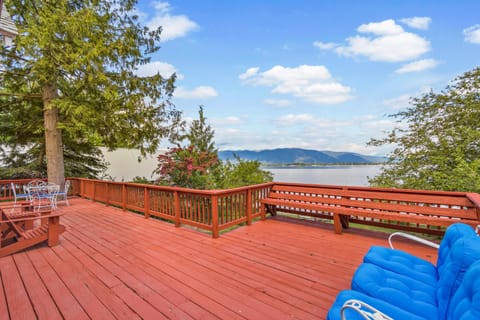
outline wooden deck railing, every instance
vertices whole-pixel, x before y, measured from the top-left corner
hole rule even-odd
[[[225,190],[198,190],[175,187],[168,187],[151,185],[72,178],[72,192],[82,197],[121,207],[125,210],[131,210],[145,214],[146,218],[153,216],[172,221],[176,226],[187,225],[211,232],[213,237],[218,237],[221,231],[243,223],[250,224],[252,220],[260,216],[260,200],[266,197],[273,183],[269,183]]]
[[[350,201],[354,200],[378,202],[377,206],[384,205],[386,210],[394,204],[402,204],[415,201],[415,205],[434,207],[439,209],[439,219],[443,217],[441,212],[446,212],[445,208],[464,210],[470,214],[474,212],[480,220],[480,194],[474,193],[431,191],[338,186],[332,186],[274,182],[225,190],[198,190],[175,187],[166,187],[160,186],[77,178],[70,178],[72,185],[70,193],[89,199],[144,214],[146,218],[153,216],[173,222],[175,226],[188,225],[211,233],[214,238],[218,237],[221,231],[241,224],[249,224],[256,218],[261,217],[260,200],[267,197],[274,185],[289,188],[293,186],[302,189],[307,193],[315,188],[315,194],[323,194],[322,196],[335,198],[337,202],[346,201],[345,206]],[[420,232],[441,233],[444,228],[402,222],[351,216],[350,222]],[[21,180],[0,180],[0,202],[13,198],[10,182],[14,182],[18,192],[24,184],[28,183],[28,179]],[[308,216],[316,216],[326,219],[334,219],[331,214],[323,212],[311,212],[307,210],[299,210],[285,208],[285,212]],[[378,198],[379,194],[390,194],[394,197],[387,201],[383,198]],[[302,192],[297,195],[302,199]],[[452,199],[456,200],[450,203]]]

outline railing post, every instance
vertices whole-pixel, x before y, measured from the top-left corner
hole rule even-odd
[[[106,191],[106,198],[105,205],[108,206],[109,206],[110,202],[109,203],[110,199],[110,195],[109,186],[110,184],[107,180],[105,189]]]
[[[145,187],[144,190],[144,210],[145,218],[149,218],[150,214],[150,198],[149,191],[148,187]]]
[[[126,187],[125,183],[122,183],[122,207],[123,211],[126,211],[126,196],[127,198],[126,191]]]
[[[96,193],[95,180],[92,180],[93,188],[92,196],[92,200],[93,202],[97,201],[94,199],[96,199],[95,195]]]
[[[247,225],[251,225],[252,221],[252,192],[253,192],[250,188],[246,190],[247,196],[246,207]]]
[[[82,178],[80,181],[80,196],[83,198],[85,198],[84,193],[84,181]]]
[[[175,227],[180,227],[180,218],[181,214],[180,209],[181,211],[180,204],[180,200],[178,191],[175,191],[174,193],[174,197],[175,215]]]
[[[218,214],[218,196],[213,194],[212,199],[212,236],[213,238],[217,238],[219,237]]]

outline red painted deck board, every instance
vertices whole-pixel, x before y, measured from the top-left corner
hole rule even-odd
[[[52,319],[58,318],[131,319],[323,319],[338,292],[349,287],[352,275],[371,245],[387,245],[386,234],[351,229],[338,236],[330,225],[269,219],[225,233],[219,239],[212,239],[209,235],[185,228],[176,228],[171,224],[82,199],[72,199],[70,207],[60,207],[65,214],[60,220],[68,229],[61,237],[60,245],[50,248],[45,245],[40,245],[20,253],[0,259],[1,284],[0,301],[1,317]],[[435,250],[410,243],[400,243],[401,248],[431,261],[436,259]]]

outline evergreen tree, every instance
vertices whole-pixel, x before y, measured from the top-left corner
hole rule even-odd
[[[77,1],[69,0],[47,1],[40,0],[28,1],[6,1],[6,5],[17,26],[18,33],[13,46],[3,46],[0,53],[0,89],[1,105],[8,105],[8,109],[20,108],[25,118],[16,118],[11,130],[15,130],[20,122],[37,132],[44,133],[44,150],[38,149],[38,158],[44,151],[48,180],[62,185],[65,175],[64,158],[70,148],[74,153],[80,149],[63,146],[71,142],[75,145],[104,145],[111,149],[122,147],[139,149],[143,155],[155,152],[162,138],[169,136],[180,121],[180,115],[169,101],[174,89],[175,75],[167,79],[158,74],[147,77],[136,76],[138,66],[149,63],[151,54],[159,50],[161,28],[151,30],[141,26],[135,13],[135,0],[119,0]],[[30,141],[25,135],[23,147],[39,146],[38,141]],[[37,104],[41,105],[41,117],[37,118],[37,112],[29,113]],[[3,136],[3,140],[14,140],[15,136]]]
[[[378,140],[372,140],[368,143],[375,146],[387,144],[394,144],[395,148],[389,155],[387,164],[380,175],[370,180],[371,184],[376,186],[423,189],[480,192],[480,68],[476,68],[459,77],[443,91],[439,93],[431,92],[412,100],[412,107],[393,115],[398,121],[405,125],[394,129],[385,138]]]
[[[203,106],[199,106],[199,119],[192,120],[187,133],[183,135],[180,139],[187,142],[187,146],[181,146],[180,142],[176,147],[172,148],[166,153],[158,156],[159,164],[154,173],[159,174],[161,178],[157,179],[159,183],[184,187],[200,189],[214,189],[216,185],[214,177],[214,173],[219,164],[218,153],[213,140],[214,136],[214,130],[206,122],[206,118],[204,115]]]
[[[214,138],[214,131],[209,124],[206,123],[206,118],[204,115],[204,106],[200,105],[198,113],[199,113],[199,119],[193,120],[191,124],[188,132],[185,137],[188,141],[190,146],[193,146],[197,151],[202,152],[206,152],[214,157],[218,157],[218,151],[215,147]]]

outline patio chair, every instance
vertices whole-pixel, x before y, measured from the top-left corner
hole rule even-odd
[[[30,196],[27,190],[24,187],[24,193],[22,193],[18,194],[16,191],[16,186],[12,181],[11,184],[11,188],[14,198],[14,207],[16,204],[18,199],[19,200],[30,200]]]
[[[478,260],[469,267],[464,276],[462,281],[457,290],[451,292],[452,297],[445,313],[445,314],[434,312],[426,317],[422,317],[408,312],[395,305],[377,298],[374,298],[362,293],[351,290],[345,290],[339,293],[327,316],[327,320],[354,320],[377,319],[385,320],[398,319],[402,319],[417,320],[421,319],[436,320],[475,320],[480,319],[480,305],[477,300],[480,295],[480,260]]]
[[[401,232],[392,233],[389,237],[388,241],[391,248],[376,246],[372,246],[364,257],[363,261],[411,278],[413,278],[429,285],[435,285],[438,281],[439,274],[438,269],[442,267],[449,254],[453,245],[458,239],[466,237],[478,237],[471,226],[461,223],[455,223],[448,227],[440,244],[435,243],[412,235]],[[392,238],[400,236],[407,238],[438,249],[438,253],[436,265],[430,262],[403,251],[393,248]]]
[[[39,179],[36,179],[29,181],[27,184],[28,187],[38,187],[48,185],[46,184],[48,183],[43,180]]]
[[[0,210],[2,218],[0,222],[2,225],[2,237],[0,245],[0,257],[3,257],[46,241],[50,247],[59,244],[59,236],[65,231],[65,227],[60,224],[60,219],[61,213],[57,213],[45,212],[34,217],[30,216],[21,217],[8,215],[4,210]],[[22,226],[23,223],[32,222],[39,219],[43,220],[41,224],[31,229],[24,229]],[[13,237],[9,235],[13,233]]]
[[[57,206],[58,202],[59,201],[63,201],[65,202],[67,206],[69,206],[68,197],[68,192],[70,188],[71,183],[70,180],[66,180],[65,182],[64,191],[61,191],[57,192],[56,198],[56,202],[55,207]]]

